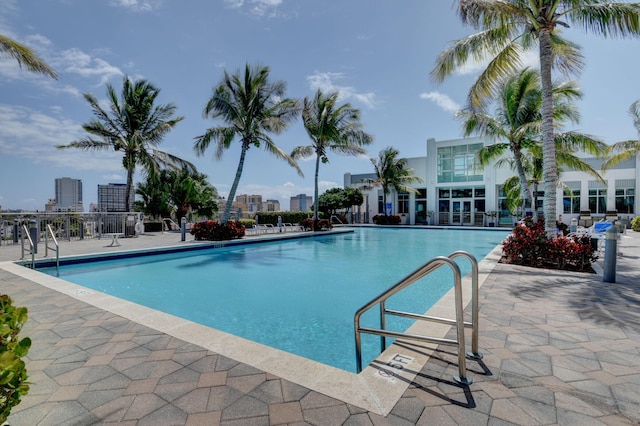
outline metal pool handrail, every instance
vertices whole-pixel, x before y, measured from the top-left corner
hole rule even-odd
[[[29,233],[29,231],[25,224],[22,225],[21,240],[21,259],[24,259],[25,255],[25,234],[29,244],[29,250],[31,254],[31,268],[35,270],[35,250],[34,243]]]
[[[48,257],[48,250],[50,249],[56,251],[56,269],[59,273],[59,245],[56,238],[52,228],[50,224],[46,224],[45,241],[45,257]],[[55,247],[50,247],[49,244],[48,238],[49,234],[55,245]]]
[[[457,251],[447,257],[439,256],[432,259],[365,305],[356,312],[354,320],[357,372],[362,371],[361,333],[367,333],[381,336],[381,352],[386,349],[386,337],[402,338],[412,340],[458,346],[458,357],[459,375],[454,377],[455,381],[464,384],[472,384],[472,379],[466,376],[465,345],[464,326],[473,328],[472,341],[472,352],[466,355],[477,359],[483,356],[477,352],[478,330],[478,300],[477,296],[478,286],[478,268],[476,259],[469,253],[462,251]],[[454,284],[456,319],[454,320],[386,309],[385,300],[444,265],[448,265],[454,273]],[[417,319],[449,324],[456,326],[457,340],[411,334],[386,330],[386,314],[394,315],[413,319]],[[465,323],[463,315],[461,277],[460,269],[453,259],[460,256],[468,257],[472,264],[472,294],[473,302],[472,323]],[[360,326],[360,319],[363,314],[377,304],[380,304],[380,329],[369,328]]]

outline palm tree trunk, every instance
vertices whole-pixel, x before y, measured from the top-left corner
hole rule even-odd
[[[128,168],[127,171],[127,182],[126,186],[125,203],[125,211],[128,212],[132,210],[130,207],[131,205],[131,190],[133,186],[133,179],[134,169],[132,168]]]
[[[315,178],[314,185],[314,231],[317,231],[319,227],[318,225],[319,217],[318,210],[319,206],[318,195],[319,190],[318,187],[319,169],[320,161],[320,155],[317,154],[316,157]]]
[[[235,178],[230,191],[226,205],[222,221],[223,224],[229,220],[231,210],[236,191],[241,177],[246,154],[248,147],[244,142],[242,146],[241,154]]]
[[[543,143],[543,177],[545,194],[544,199],[544,207],[545,229],[548,238],[556,239],[556,200],[557,182],[558,176],[557,171],[553,121],[553,115],[552,70],[552,52],[550,34],[550,29],[541,29],[539,33],[540,37],[539,42],[541,80],[542,92],[542,121]]]
[[[383,185],[383,212],[385,217],[388,216],[387,211],[387,195],[388,189],[387,187]]]
[[[532,190],[528,182],[522,162],[522,152],[518,149],[514,149],[513,153],[516,160],[516,166],[521,186],[522,192],[526,197],[530,203],[533,208],[534,212],[534,216],[536,215],[535,211],[535,207]],[[523,211],[525,206],[523,204]]]

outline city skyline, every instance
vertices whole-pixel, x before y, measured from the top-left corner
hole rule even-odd
[[[428,77],[438,55],[455,40],[475,32],[461,24],[452,3],[409,0],[399,5],[389,2],[372,6],[362,0],[317,2],[282,0],[221,0],[184,3],[166,0],[104,0],[90,3],[77,0],[41,2],[34,0],[0,0],[0,33],[33,47],[61,76],[58,81],[23,71],[9,57],[0,58],[0,151],[4,159],[0,178],[12,184],[0,188],[0,205],[5,209],[41,210],[51,195],[50,182],[63,175],[83,180],[85,207],[97,201],[97,184],[124,183],[127,176],[118,153],[54,149],[85,136],[81,125],[91,119],[91,109],[81,94],[89,92],[104,102],[108,82],[119,92],[123,76],[147,79],[161,90],[158,103],[175,103],[184,120],[166,136],[159,148],[193,162],[201,172],[206,174],[221,196],[227,196],[239,160],[239,142],[223,153],[222,161],[215,160],[213,148],[200,158],[193,151],[194,138],[216,123],[202,117],[202,110],[224,71],[233,72],[249,63],[270,66],[272,79],[286,81],[288,97],[312,96],[316,89],[341,92],[341,101],[360,109],[365,130],[376,138],[365,157],[341,157],[329,152],[329,164],[320,164],[320,194],[331,187],[343,187],[343,174],[373,172],[369,159],[388,146],[395,146],[404,158],[424,156],[428,137],[438,140],[457,139],[463,134],[453,114],[466,103],[466,94],[483,64],[461,70],[442,84],[436,84]],[[629,89],[635,80],[637,40],[602,39],[576,28],[564,29],[565,37],[582,46],[586,65],[581,75],[572,77],[579,82],[585,97],[578,103],[582,116],[581,124],[568,128],[601,137],[607,144],[638,137],[626,109],[640,94]],[[260,149],[251,149],[248,153],[238,193],[263,195],[265,199],[278,199],[287,210],[291,195],[313,194],[314,158],[299,163],[306,177],[298,177],[294,169]],[[310,144],[300,119],[288,131],[272,138],[287,153],[297,146]],[[527,57],[526,65],[537,66],[535,53]],[[137,169],[136,183],[145,178]]]
[[[93,202],[84,206],[82,201],[83,197],[83,189],[82,180],[66,176],[64,177],[55,178],[55,182],[54,197],[48,199],[43,208],[34,209],[34,211],[48,211],[48,209],[56,211],[67,211],[67,210],[92,212],[92,206],[97,210],[102,211],[99,207],[100,193],[104,187],[125,185],[112,183],[104,184],[99,184],[96,189],[98,196],[98,202]],[[280,199],[265,199],[262,194],[236,194],[234,201],[247,203],[246,199],[251,198],[259,198],[259,202],[274,202],[281,205]],[[290,196],[290,201],[297,199],[305,199],[307,204],[312,205],[313,201],[313,197],[303,193]],[[3,209],[0,204],[0,212],[7,210],[26,210],[24,209]]]

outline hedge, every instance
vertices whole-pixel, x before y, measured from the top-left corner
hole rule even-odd
[[[281,216],[282,223],[286,223],[299,224],[305,219],[309,218],[313,218],[313,212],[309,211],[305,212],[298,212],[282,211],[280,212],[259,212],[257,215],[257,223],[261,225],[267,224],[271,224],[275,226],[278,224],[278,217]],[[320,218],[322,218],[323,214],[320,214]]]

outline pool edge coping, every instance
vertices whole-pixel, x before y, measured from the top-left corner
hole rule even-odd
[[[43,286],[145,326],[228,357],[331,397],[383,416],[388,415],[432,354],[437,345],[431,349],[423,346],[414,351],[405,346],[391,345],[359,374],[353,373],[239,337],[94,290],[21,266],[19,262],[0,262],[1,269]],[[453,287],[429,309],[426,314],[455,318],[455,307],[453,302]],[[479,274],[478,287],[482,285],[500,258],[500,243],[479,262]],[[413,333],[420,333],[435,337],[444,337],[452,326],[432,323],[417,322],[408,330]],[[468,273],[463,279],[463,298],[465,307],[470,303],[471,279]],[[410,360],[404,367],[390,361],[398,355]]]

